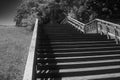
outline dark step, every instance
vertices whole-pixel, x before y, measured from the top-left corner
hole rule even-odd
[[[55,34],[55,32],[51,33],[47,33],[49,32],[45,33],[52,36],[59,36],[57,37],[62,36],[75,36],[88,37],[99,37],[97,36],[103,37],[107,35],[94,34],[85,34],[81,33],[77,32],[79,33],[74,33],[62,32],[59,33],[57,30]]]
[[[52,27],[48,28],[44,27],[45,30],[48,31],[60,30],[68,30],[69,31],[70,30],[75,32],[76,31],[78,30],[76,28],[64,27]],[[62,32],[63,31],[61,31],[61,32]]]
[[[110,78],[106,78],[94,79],[92,80],[120,80],[120,77],[114,77]]]
[[[71,33],[58,31],[54,32],[51,31],[47,32],[46,30],[46,34],[50,35],[54,35],[58,36],[56,35],[60,36],[67,35],[65,34],[72,35],[82,35],[84,33],[80,32],[75,32]],[[100,34],[99,33],[99,35],[100,35]],[[91,34],[91,36],[92,36],[92,35]],[[95,36],[95,35],[94,34],[94,36]]]
[[[48,29],[51,28],[49,29],[54,28],[59,28],[63,27],[66,28],[64,27],[71,28],[72,26],[68,24],[48,24],[43,27]]]
[[[57,41],[55,42],[50,42],[51,45],[75,45],[78,44],[76,45],[80,44],[78,45],[87,44],[89,45],[94,44],[110,44],[108,43],[112,44],[110,43],[115,43],[115,40],[109,39],[111,40],[101,41],[77,41],[73,42],[75,41],[67,42],[68,41],[64,42]]]
[[[55,49],[53,47],[53,49],[49,47],[40,47],[42,48],[35,50],[39,52],[39,51],[43,51],[44,48],[48,53],[48,50],[50,50],[50,52],[58,53],[65,52],[63,53],[70,52],[83,52],[96,51],[103,51],[116,50],[120,50],[120,46],[110,46],[112,47],[106,46],[108,47],[91,47],[77,48],[75,47],[69,48]]]
[[[48,26],[50,25],[46,26],[45,25],[44,29],[60,29],[58,28],[62,29],[60,28],[67,29],[76,29],[76,28],[69,26],[62,26],[64,25],[60,26],[59,25],[53,26]]]
[[[80,47],[78,48],[83,47],[83,48],[86,47],[95,47],[93,46],[97,47],[95,46],[99,47],[103,45],[104,46],[108,46],[106,45],[111,46],[109,45],[114,46],[120,46],[116,44],[115,41],[110,40],[106,41],[81,41],[77,42],[79,41],[73,42],[49,42],[51,43],[47,42],[49,41],[43,42],[44,41],[46,40],[43,40],[42,42],[38,42],[37,45],[40,46],[41,49],[41,47],[46,48],[44,47],[55,48],[53,47],[58,48],[65,48],[63,47],[68,48],[66,47],[70,48],[75,47]]]
[[[50,36],[48,37],[51,39],[107,39],[106,35],[105,37],[98,37],[100,36],[96,37],[83,37],[79,36],[79,37],[74,36],[70,37],[65,36],[63,37]]]
[[[117,66],[117,65],[120,65],[120,61],[119,62],[103,62],[103,63],[91,63],[91,64],[68,64],[68,65],[56,65],[56,63],[50,64],[49,62],[48,65],[40,65],[38,63],[37,68],[38,70],[49,70],[50,69],[50,70],[54,70],[58,68],[58,69],[75,69],[75,68],[90,68],[90,67]],[[43,64],[45,64],[44,62]],[[56,67],[58,67],[56,68]],[[41,63],[42,64],[42,63]]]
[[[65,58],[66,57],[62,58],[63,57],[59,58],[45,58],[47,59],[43,58],[38,58],[37,62],[40,63],[50,63],[48,64],[52,63],[50,64],[54,63],[52,64],[57,63],[62,63],[75,62],[88,61],[94,61],[105,60],[109,60],[120,59],[120,55],[118,54],[114,55],[105,55],[93,56],[89,57],[91,56],[87,57],[89,56],[83,57],[79,57],[71,58],[73,57]],[[119,62],[119,64],[120,64],[120,63]]]
[[[120,50],[120,46],[116,46],[112,47],[94,47],[90,48],[92,47],[80,48],[69,48],[65,49],[67,48],[63,49],[54,49],[51,51],[56,52],[76,52],[89,51],[99,51],[103,50],[101,51],[112,50]]]
[[[66,33],[58,34],[56,33],[52,34],[46,33],[47,35],[55,37],[108,37],[105,35],[95,35],[93,36],[81,34],[75,33],[77,34],[73,33]]]
[[[64,53],[66,52],[62,53],[63,52],[59,53],[54,53],[48,52],[47,54],[43,54],[47,52],[41,53],[42,52],[37,52],[38,55],[36,55],[40,58],[49,58],[62,57],[76,57],[81,56],[79,57],[85,56],[83,57],[88,56],[97,56],[104,55],[109,54],[107,55],[119,54],[120,52],[119,50],[107,50],[109,51],[105,50],[107,51],[94,51],[80,52],[68,52]]]
[[[75,37],[77,36],[69,37],[66,36],[62,37],[51,36],[47,35],[49,36],[44,35],[42,36],[41,37],[41,38],[45,38],[46,39],[46,38],[59,40],[63,39],[61,40],[68,39],[81,39],[79,40],[84,39],[89,39],[87,40],[91,39],[89,40],[94,39],[96,40],[97,39],[103,40],[107,40],[107,37],[106,36],[102,37],[97,36],[99,37]],[[47,37],[45,37],[45,36],[46,36]]]
[[[108,74],[113,73],[119,73],[120,72],[120,68],[116,68],[118,69],[112,69],[102,70],[88,71],[84,71],[70,72],[65,72],[59,73],[59,70],[52,70],[48,72],[41,73],[37,74],[37,78],[52,78],[55,77],[53,78],[62,77],[73,77],[80,76],[78,77],[82,76],[80,77],[84,76],[93,75],[94,76],[95,75],[106,74],[110,73]]]
[[[65,35],[68,36],[66,35],[70,36],[68,35],[78,36],[84,33],[78,32],[71,32],[63,31],[65,32],[53,31],[55,32],[51,31],[53,32],[46,32],[44,33],[48,35],[61,36]],[[86,36],[87,36],[87,35],[86,34]]]
[[[51,27],[45,27],[43,28],[48,30],[51,29],[49,30],[56,29],[70,29],[75,30],[77,28],[66,26],[57,26],[59,27],[55,26],[57,27],[53,26],[49,26]]]
[[[51,38],[51,37],[48,39],[53,40],[108,40],[105,38],[71,38],[73,37],[69,38],[70,37],[62,38]]]
[[[63,39],[59,40],[61,39],[55,40],[57,39],[50,39],[51,42],[71,42],[72,40],[72,42],[76,41],[74,42],[79,41],[108,41],[110,40],[102,39],[64,39],[66,40]]]
[[[79,32],[75,30],[75,31],[67,29],[68,30],[64,29],[60,29],[56,30],[58,29],[54,29],[52,30],[47,30],[44,32],[49,33],[63,33],[63,32],[67,33],[71,33],[71,31],[74,35],[74,33],[78,33],[79,34],[83,32]]]
[[[105,43],[101,44],[103,43],[99,44],[90,44],[92,45],[86,44],[80,44],[82,45],[76,44],[77,45],[73,44],[63,45],[51,45],[52,48],[58,49],[62,48],[60,49],[65,48],[71,48],[75,47],[79,48],[83,47],[81,48],[94,47],[100,47],[104,46],[105,47],[110,46],[108,47],[113,46],[113,47],[116,46],[120,46],[120,45],[116,45],[115,43],[103,44]],[[47,46],[42,46],[45,47]]]

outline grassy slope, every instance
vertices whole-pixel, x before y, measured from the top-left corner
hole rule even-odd
[[[31,34],[28,30],[27,32],[24,28],[2,28],[0,25],[0,80],[22,80],[23,73],[24,71],[25,63],[27,58],[27,54],[29,47],[31,39],[32,32]]]

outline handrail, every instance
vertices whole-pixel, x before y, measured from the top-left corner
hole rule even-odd
[[[68,19],[68,23],[70,23],[71,24],[79,30],[80,30],[85,33],[98,33],[107,35],[108,39],[111,38],[115,39],[116,43],[117,43],[117,45],[120,40],[120,25],[114,23],[99,19],[95,19],[86,24],[83,23],[78,21],[79,20],[74,19],[69,16],[67,17]]]
[[[120,25],[114,23],[99,19],[96,19],[86,24],[80,22],[68,16],[65,20],[64,18],[65,21],[67,19],[69,23],[73,25],[77,28],[85,33],[98,33],[107,35],[108,38],[110,38],[110,37],[115,39],[116,43],[117,43],[117,45],[120,40]],[[31,42],[30,46],[27,60],[24,73],[23,78],[23,80],[35,80],[34,77],[35,67],[37,66],[34,66],[35,62],[34,59],[35,61],[35,51],[37,38],[38,26],[38,19],[36,19],[35,25],[33,33]],[[95,31],[95,32],[92,31],[96,30]]]
[[[99,22],[100,22],[104,24],[112,25],[117,27],[120,28],[120,27],[117,26],[120,26],[120,25],[110,22],[104,20],[98,19],[94,19],[96,20],[93,20],[89,22],[86,24],[84,25],[91,25],[89,24],[96,22],[94,21]]]
[[[35,25],[33,33],[31,42],[30,46],[27,60],[24,73],[23,78],[23,80],[33,80],[33,76],[34,70],[33,72],[34,68],[33,70],[34,66],[34,62],[35,54],[36,43],[37,35],[38,23],[38,19],[36,19]]]
[[[67,17],[63,19],[60,24],[65,24],[67,21]]]
[[[117,24],[107,21],[99,19],[95,19],[95,20],[105,23],[110,24],[116,26],[120,26],[119,24]]]
[[[85,33],[89,33],[90,32],[94,33],[98,33],[97,24],[96,18],[95,20],[93,20],[85,24],[84,29]]]
[[[84,29],[86,33],[92,33],[90,32],[94,33],[98,33],[107,35],[108,39],[111,38],[115,39],[116,43],[118,44],[120,40],[120,25],[114,23],[99,19],[96,19],[88,23],[84,26]]]
[[[82,30],[80,31],[84,32],[84,28],[85,24],[76,20],[76,19],[70,17],[70,16],[66,17],[68,18],[68,23],[70,23],[71,24],[79,30]]]
[[[82,26],[86,25],[84,23],[80,22],[77,20],[68,16],[68,18],[69,18],[74,21],[82,25]]]

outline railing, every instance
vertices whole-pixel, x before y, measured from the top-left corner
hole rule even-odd
[[[68,16],[67,19],[68,17],[68,23],[72,24],[73,26],[85,33],[98,33],[102,34],[107,35],[108,39],[111,38],[115,39],[116,43],[118,44],[120,40],[120,25],[114,23],[99,19],[96,19],[86,24],[80,22]]]
[[[85,33],[87,34],[88,33],[98,33],[107,35],[108,38],[114,38],[117,44],[118,44],[118,43],[120,40],[120,25],[116,24],[106,21],[98,19],[96,19],[86,24],[80,22],[68,16],[68,17],[64,19],[62,23],[66,22],[66,21],[71,24],[79,30],[80,30]],[[35,25],[32,38],[29,50],[29,52],[26,64],[24,73],[23,78],[23,80],[35,80],[35,75],[34,73],[36,72],[36,68],[35,64],[37,63],[35,63],[36,57],[35,53],[36,47],[37,36],[38,30],[38,19],[36,19]]]
[[[68,23],[69,23],[79,30],[82,30],[80,31],[84,32],[84,28],[85,24],[80,22],[75,19],[72,18],[68,16],[67,19],[68,19]]]
[[[36,42],[37,37],[38,23],[38,19],[36,19],[35,25],[33,33],[31,42],[30,46],[27,60],[24,73],[23,78],[23,80],[35,80],[34,77],[34,71],[36,71],[35,68],[34,63],[35,65],[35,60],[34,62],[35,58],[35,54]]]
[[[66,24],[67,22],[67,17],[60,23],[61,24]]]
[[[120,40],[120,25],[114,23],[99,19],[96,19],[92,21],[85,25],[84,29],[86,33],[95,33],[93,32],[102,34],[107,35],[108,39],[111,38],[115,39],[116,43],[118,44]]]
[[[94,20],[90,22],[86,24],[85,24],[84,28],[84,32],[87,33],[98,33],[97,25],[97,21],[95,20]]]

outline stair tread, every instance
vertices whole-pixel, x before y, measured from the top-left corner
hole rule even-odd
[[[62,63],[73,62],[86,61],[91,61],[104,60],[116,59],[120,59],[120,55],[118,54],[113,54],[115,55],[111,54],[113,55],[106,55],[92,56],[84,56],[80,57],[82,56],[78,57],[79,56],[75,57],[70,57],[72,56],[68,57],[64,57],[52,58],[37,58],[37,61],[40,63],[52,63],[52,61],[54,61],[58,63]]]
[[[94,34],[84,34],[84,33],[79,31],[71,26],[71,27],[68,25],[62,25],[54,24],[50,25],[48,24],[47,26],[43,27],[42,33],[45,35],[40,34],[40,35],[39,39],[42,41],[40,41],[36,50],[36,61],[37,59],[36,65],[37,69],[35,70],[37,71],[36,76],[38,80],[40,79],[44,80],[48,79],[52,80],[83,80],[106,79],[116,79],[116,80],[120,78],[120,45],[118,45],[116,44],[114,39],[107,39],[107,37],[106,35]]]
[[[113,68],[105,70],[106,69],[100,70],[96,70],[88,71],[84,71],[70,72],[63,72],[59,73],[59,70],[54,71],[56,72],[52,71],[49,71],[49,69],[47,74],[47,72],[45,73],[39,74],[41,73],[37,74],[39,77],[68,77],[81,76],[81,77],[84,76],[90,76],[95,75],[93,76],[97,75],[108,74],[112,74],[119,73],[120,71],[120,67],[116,68]],[[44,70],[43,69],[43,71],[44,71]]]
[[[90,44],[92,45],[87,44],[83,44],[79,45],[79,44],[74,45],[76,44],[72,44],[66,45],[68,44],[62,45],[51,45],[52,48],[66,48],[79,47],[95,47],[108,46],[120,46],[120,45],[116,45],[115,43],[111,43],[109,44]],[[44,47],[44,46],[43,45],[43,47]],[[45,47],[46,47],[46,46],[45,45]]]
[[[113,62],[112,61],[111,62],[91,63],[90,64],[69,64],[69,65],[56,65],[55,63],[54,65],[39,65],[39,64],[37,65],[37,70],[47,70],[50,69],[50,70],[55,70],[56,69],[59,68],[59,69],[77,69],[77,68],[90,68],[90,67],[116,66],[116,65],[120,65],[120,61],[113,61]],[[58,67],[56,68],[56,67]]]
[[[79,76],[65,77],[61,77],[63,78],[57,77],[53,78],[55,80],[120,80],[120,75],[119,77],[120,73],[109,73],[111,74],[107,74],[93,75],[83,76]],[[47,78],[50,79],[51,79],[51,78]],[[37,79],[39,80],[39,78]]]
[[[87,53],[120,53],[120,50],[109,50],[103,51],[99,50],[101,51],[92,51],[80,52],[57,52],[53,54],[74,54]]]
[[[78,76],[74,77],[76,76],[72,77],[65,77],[60,80],[120,80],[120,75],[119,77],[120,73],[112,73],[110,74],[105,74],[97,75],[85,76],[76,77]],[[56,80],[57,80],[57,79],[56,78]]]
[[[58,49],[53,48],[53,52],[55,50],[82,50],[86,49],[84,50],[91,49],[89,50],[94,49],[115,49],[113,48],[117,49],[115,48],[120,49],[120,46],[103,46],[101,47],[84,47],[86,48],[79,47],[81,48],[77,47],[67,48],[60,49],[62,48]]]
[[[58,63],[54,64],[56,63],[48,63],[50,64],[46,63],[45,66],[47,66],[47,65],[51,66],[58,65],[56,66],[67,65],[71,65],[84,64],[82,65],[87,64],[100,63],[113,62],[119,62],[120,60],[120,59],[113,59],[109,60],[102,60],[90,61],[82,61],[74,62],[70,62],[62,63],[64,62]],[[40,62],[39,64],[41,64]]]
[[[79,44],[83,44],[87,43],[85,44],[94,43],[96,44],[97,42],[97,44],[101,43],[105,42],[104,43],[108,42],[109,43],[114,42],[115,44],[115,41],[111,40],[107,40],[105,41],[79,41],[73,42],[75,41],[71,42],[65,42],[67,41],[62,42],[58,41],[59,42],[50,42],[50,44],[73,44],[71,43],[76,44],[81,43]]]
[[[106,66],[98,67],[94,67],[82,68],[68,69],[61,69],[60,68],[59,73],[63,73],[76,72],[85,72],[85,71],[89,72],[90,71],[103,70],[116,69],[120,69],[120,65],[116,65],[114,66]],[[51,73],[57,73],[59,71],[57,70],[52,70]],[[49,69],[48,68],[48,70],[49,70]]]

